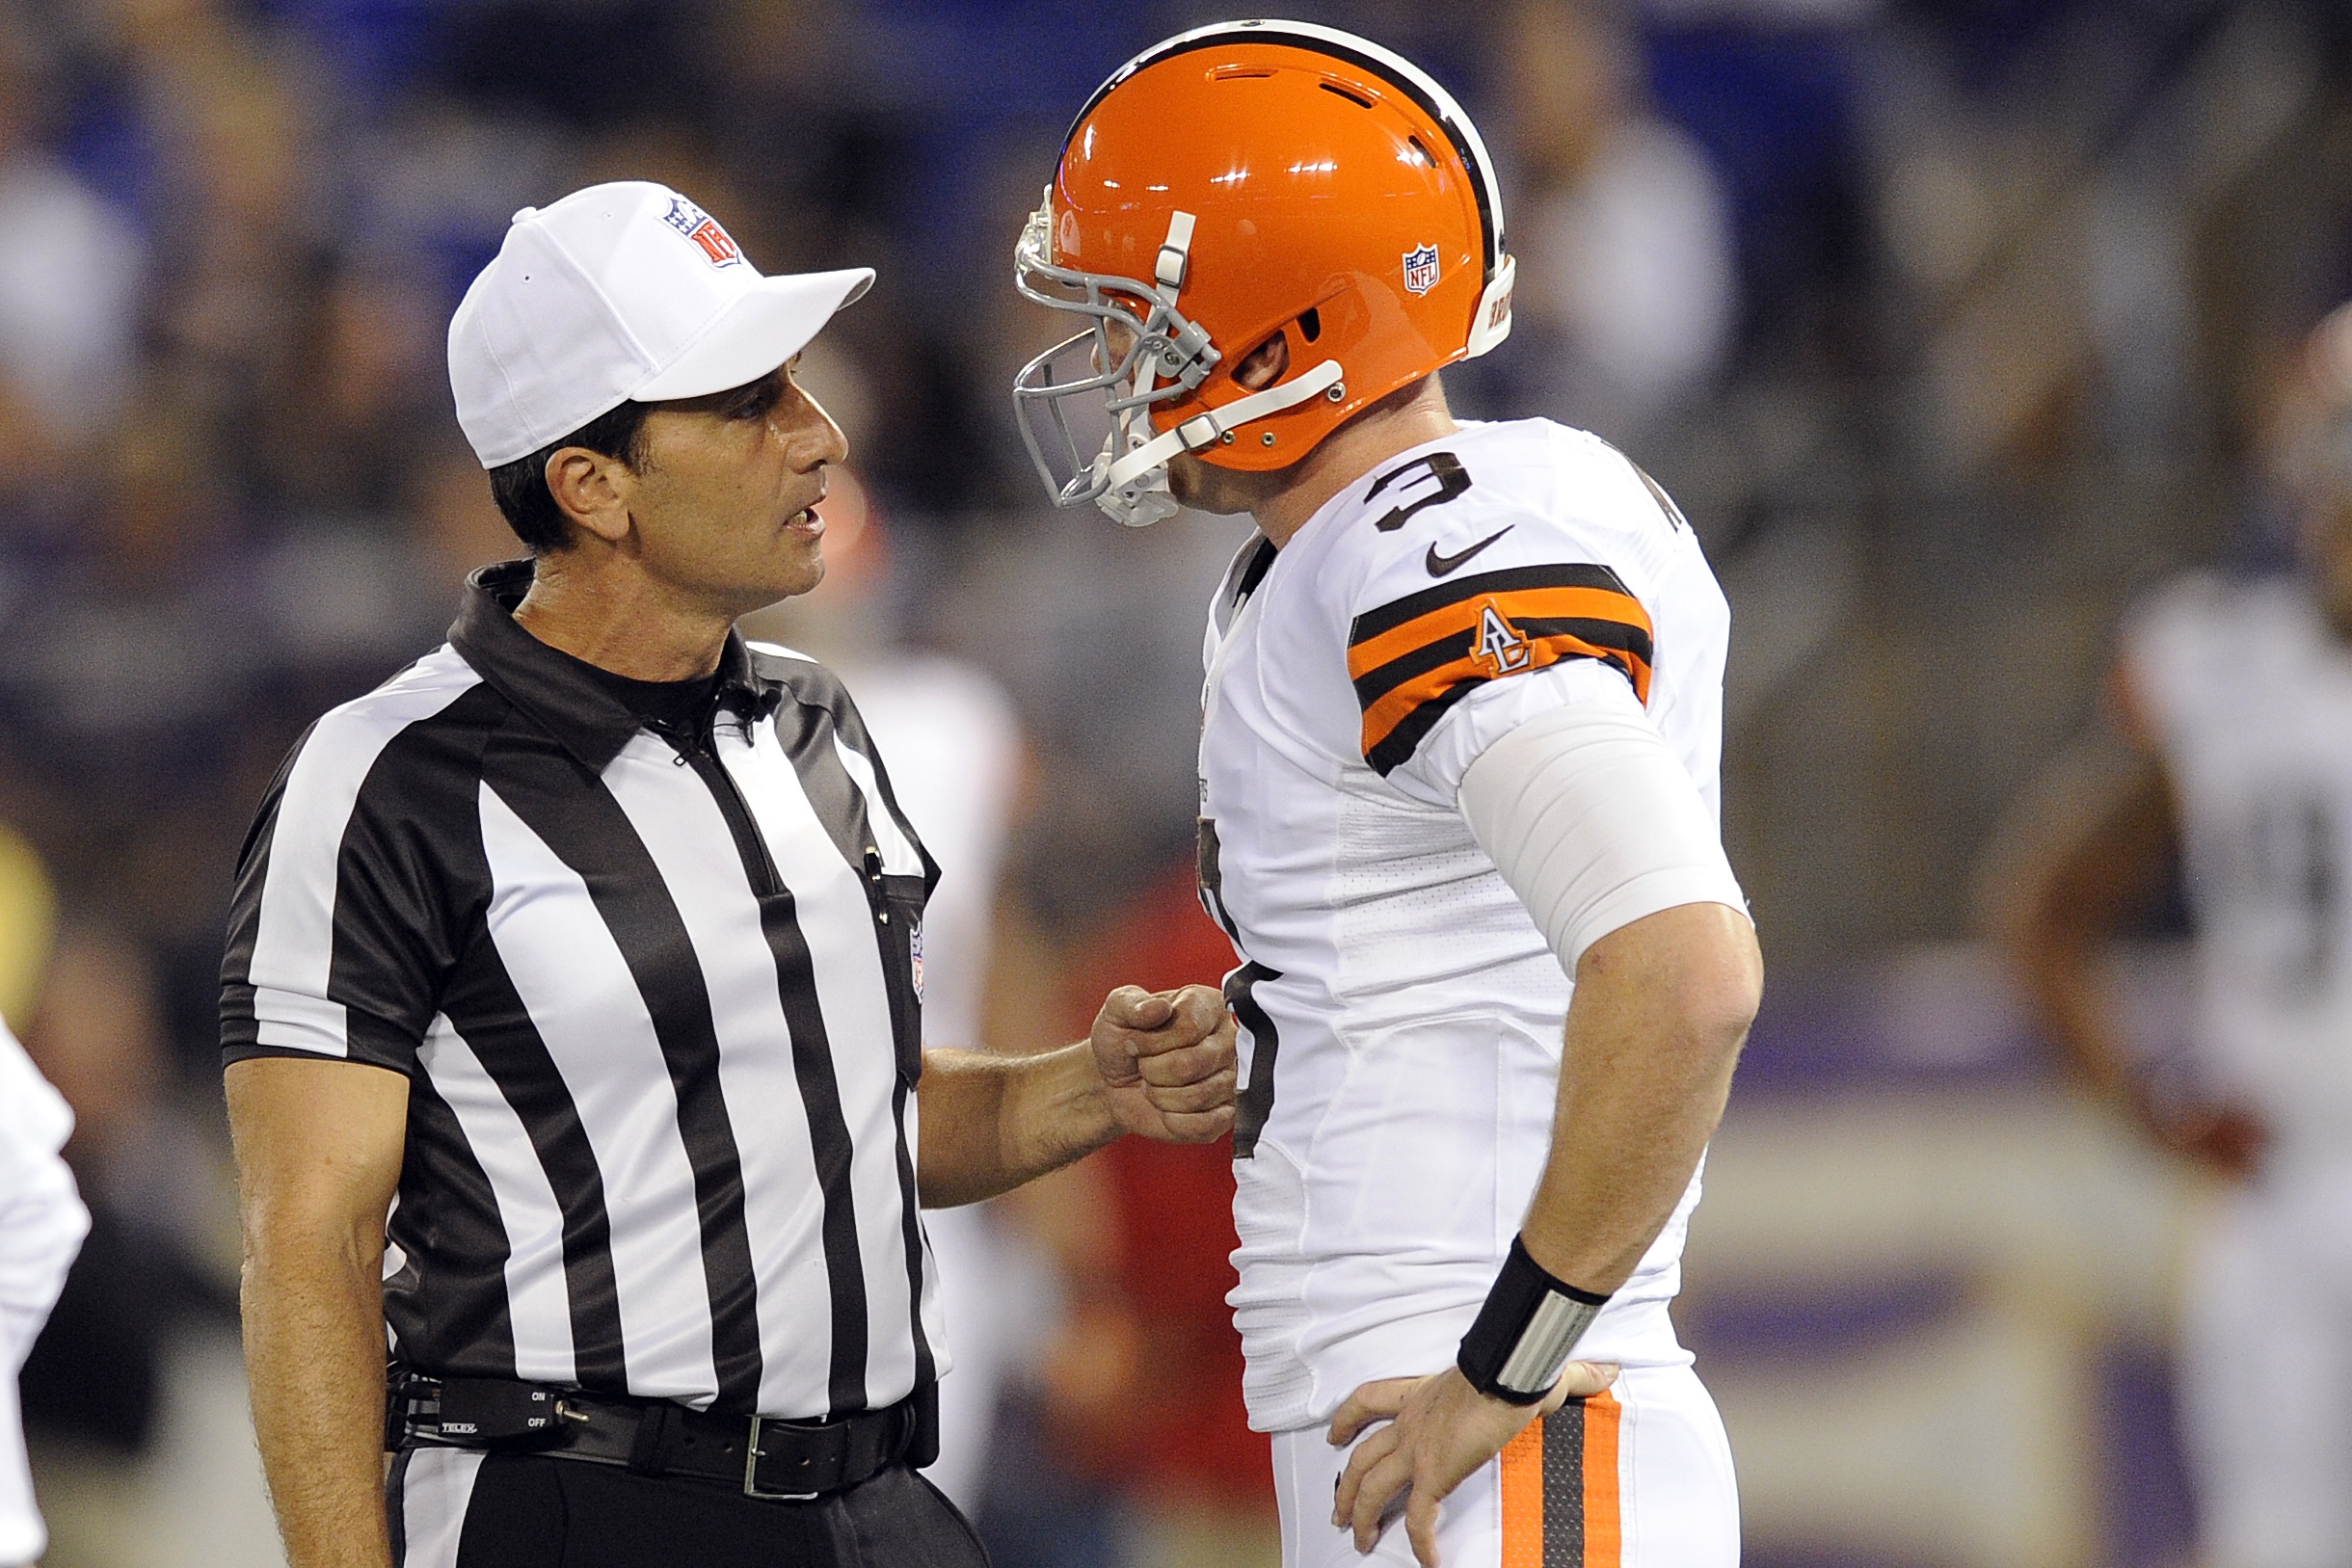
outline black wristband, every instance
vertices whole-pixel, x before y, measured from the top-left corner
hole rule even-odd
[[[1537,1404],[1553,1389],[1577,1342],[1610,1297],[1581,1290],[1552,1276],[1534,1261],[1520,1238],[1516,1237],[1476,1320],[1461,1342],[1457,1366],[1478,1392],[1518,1405]]]

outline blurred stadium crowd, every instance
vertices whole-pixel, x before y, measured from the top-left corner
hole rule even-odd
[[[2352,16],[2296,0],[1371,0],[1289,8],[1381,39],[1458,90],[1501,159],[1521,285],[1513,341],[1448,383],[1461,412],[1561,417],[1625,445],[1674,492],[1708,545],[1737,616],[1726,734],[1726,839],[1755,905],[1776,978],[1693,1244],[1688,1330],[1724,1402],[1744,1470],[1754,1563],[2149,1565],[2178,1560],[2186,1531],[2162,1361],[2166,1262],[2197,1193],[2067,1102],[1972,933],[1971,878],[2003,810],[2093,714],[2115,617],[2183,564],[2285,558],[2267,434],[2281,373],[2301,332],[2352,289]],[[229,864],[269,775],[307,721],[440,641],[462,571],[513,549],[450,413],[441,349],[448,311],[515,210],[598,178],[656,177],[695,195],[769,272],[870,263],[881,278],[804,367],[854,444],[834,538],[856,561],[778,626],[827,649],[918,648],[963,662],[1010,694],[1026,743],[979,1031],[1000,1050],[1067,1037],[1109,982],[1213,980],[1229,960],[1189,895],[1200,610],[1242,528],[1193,517],[1137,535],[1046,508],[1009,420],[1008,380],[1052,331],[1009,288],[1009,248],[1073,110],[1118,61],[1213,9],[1183,0],[0,0],[0,1005],[80,1116],[70,1154],[99,1223],[25,1382],[57,1566],[273,1560],[242,1428],[233,1337],[235,1246],[217,1089],[217,978]],[[1003,1350],[1011,1390],[976,1482],[1002,1563],[1242,1561],[1268,1530],[1263,1442],[1242,1429],[1219,1153],[1122,1149],[1002,1226],[1036,1262],[1044,1324]],[[1129,1227],[1125,1195],[1193,1193],[1200,1223],[1181,1236]],[[2172,1016],[2153,962],[2150,1029]]]

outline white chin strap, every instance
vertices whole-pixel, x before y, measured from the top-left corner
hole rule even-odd
[[[1197,451],[1228,439],[1240,427],[1307,402],[1342,383],[1344,371],[1336,359],[1326,359],[1295,378],[1194,416],[1110,461],[1109,447],[1097,461],[1105,490],[1097,502],[1108,515],[1130,526],[1143,526],[1165,518],[1179,509],[1167,490],[1166,465],[1177,453]]]

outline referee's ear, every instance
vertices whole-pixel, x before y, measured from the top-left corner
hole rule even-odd
[[[557,508],[570,522],[607,544],[619,544],[632,525],[628,503],[628,481],[634,475],[621,460],[582,446],[564,446],[549,454],[545,470],[545,481]]]

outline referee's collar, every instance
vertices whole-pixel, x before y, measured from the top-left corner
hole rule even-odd
[[[579,667],[578,662],[537,639],[515,621],[513,612],[533,582],[533,563],[527,558],[481,568],[468,575],[458,619],[449,631],[452,645],[484,680],[556,737],[584,765],[600,775],[644,725],[640,717]],[[756,673],[739,633],[730,630],[721,655],[717,701],[739,713],[764,714],[779,703],[783,690]]]

